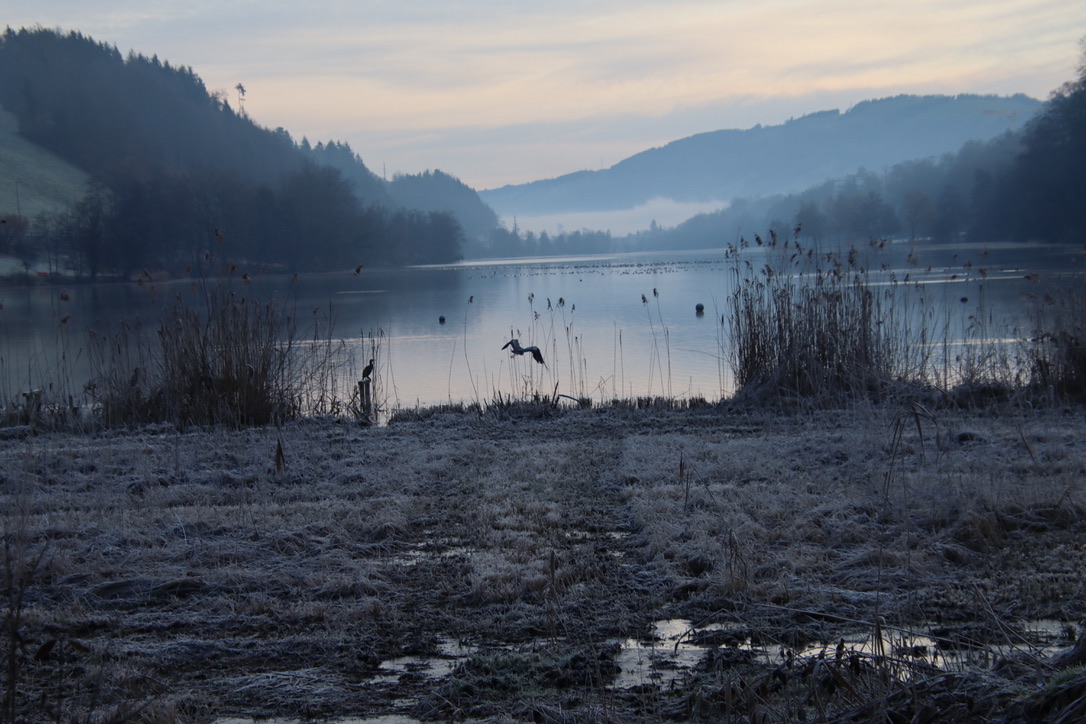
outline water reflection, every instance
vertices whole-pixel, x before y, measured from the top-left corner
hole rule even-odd
[[[347,718],[334,720],[334,724],[421,724],[420,720],[410,717],[398,715],[385,715],[371,718]],[[309,720],[278,718],[257,719],[247,718],[225,718],[216,720],[215,724],[301,724]]]
[[[721,250],[674,254],[619,254],[557,258],[478,261],[453,265],[311,275],[293,281],[287,276],[254,276],[253,282],[230,281],[235,294],[252,299],[273,298],[297,320],[299,338],[326,337],[329,322],[333,341],[342,342],[342,384],[346,395],[369,356],[366,346],[375,337],[382,339],[376,384],[377,400],[390,408],[458,402],[485,402],[498,396],[558,393],[597,400],[659,396],[717,399],[731,392],[727,342],[720,323],[735,275]],[[156,283],[0,288],[0,392],[8,400],[21,391],[59,383],[78,394],[89,374],[87,333],[109,334],[125,324],[154,343],[154,330],[177,299],[198,300],[207,291],[202,281],[179,280]],[[1026,335],[1021,294],[1031,289],[1025,270],[1042,271],[1048,281],[1071,270],[1082,250],[1073,247],[1006,245],[990,246],[982,261],[979,247],[923,245],[910,265],[905,244],[876,273],[874,283],[904,282],[930,287],[929,298],[937,306],[935,338],[948,347],[978,340],[1019,340]],[[546,366],[500,351],[512,336],[542,349]],[[748,250],[749,257],[757,263],[764,250]]]
[[[967,667],[990,667],[997,659],[1023,652],[1045,659],[1072,642],[1066,623],[1054,620],[1027,621],[1006,630],[1006,643],[994,644],[932,630],[918,632],[893,628],[881,628],[876,635],[873,627],[852,632],[830,643],[791,645],[758,641],[747,625],[733,623],[712,624],[697,626],[682,618],[656,621],[649,638],[623,640],[616,662],[622,669],[613,686],[627,688],[646,684],[668,687],[679,681],[713,654],[733,664],[742,661],[778,665],[790,660],[858,655],[868,658],[877,657],[889,663],[899,662],[898,675],[908,679],[912,674],[909,664],[922,663],[944,670],[963,670]]]
[[[449,639],[442,639],[437,642],[437,656],[405,656],[387,660],[382,662],[377,673],[369,682],[375,684],[393,684],[399,681],[400,677],[406,674],[418,675],[433,679],[438,679],[452,673],[459,664],[476,652],[477,648]]]
[[[916,672],[915,663],[950,671],[964,670],[968,667],[990,667],[997,659],[1023,652],[1042,658],[1051,656],[1074,637],[1065,623],[1053,620],[1027,621],[1005,629],[1006,644],[989,644],[930,631],[921,633],[886,627],[875,637],[871,628],[846,635],[836,642],[791,646],[756,641],[749,626],[737,623],[722,623],[697,626],[685,619],[658,620],[647,638],[622,640],[615,662],[620,670],[610,685],[617,690],[650,686],[667,689],[679,684],[696,669],[710,670],[717,664],[728,666],[745,663],[779,666],[790,660],[798,664],[819,657],[831,659],[855,656],[883,660],[887,671],[907,681]],[[433,682],[454,673],[458,666],[481,650],[449,639],[442,639],[434,656],[406,656],[384,661],[365,685],[394,685],[404,676],[422,677]],[[380,717],[337,719],[335,724],[415,724],[418,720],[399,714]],[[254,719],[235,718],[218,720],[217,724],[256,724]],[[293,719],[261,719],[271,724],[295,724]],[[406,709],[416,702],[405,700],[398,704]]]

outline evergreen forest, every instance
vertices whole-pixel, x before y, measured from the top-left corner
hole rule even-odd
[[[95,181],[69,212],[27,219],[10,214],[0,219],[0,254],[15,254],[27,265],[47,259],[50,269],[64,268],[86,278],[132,278],[146,272],[176,274],[219,270],[226,260],[243,268],[291,271],[320,271],[457,261],[465,256],[509,256],[724,247],[742,235],[770,231],[817,240],[852,242],[875,238],[989,243],[1000,241],[1081,242],[1086,233],[1086,58],[1074,79],[1055,89],[1041,111],[1022,126],[990,140],[968,142],[956,152],[829,179],[799,192],[734,199],[717,212],[700,214],[670,229],[659,226],[618,238],[606,230],[581,230],[552,235],[505,227],[474,190],[441,170],[384,179],[371,172],[347,143],[295,141],[287,130],[262,128],[244,110],[244,88],[240,82],[231,94],[210,91],[192,68],[118,49],[77,32],[8,28],[0,38],[0,106],[15,116],[22,136],[87,173]]]
[[[146,270],[176,274],[203,268],[210,271],[226,260],[245,267],[307,271],[454,261],[461,258],[468,234],[485,235],[498,223],[495,214],[459,181],[440,172],[386,181],[373,174],[347,144],[296,142],[285,129],[264,129],[243,111],[244,87],[238,83],[235,109],[224,92],[210,92],[193,69],[135,53],[123,56],[117,48],[75,32],[8,28],[0,40],[0,105],[15,116],[22,136],[90,174],[95,183],[69,213],[34,219],[7,219],[0,253],[16,252],[27,261],[48,255],[50,267],[66,265],[79,276],[130,278]]]

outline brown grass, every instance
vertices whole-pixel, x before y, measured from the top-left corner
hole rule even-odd
[[[728,250],[733,261],[734,288],[726,317],[737,397],[754,400],[781,399],[820,399],[829,401],[866,396],[885,396],[894,383],[919,383],[927,366],[926,350],[911,327],[899,285],[875,286],[869,270],[855,247],[842,252],[821,253],[795,239],[780,241],[774,233],[767,242],[756,236],[757,245],[766,251],[765,263],[757,267],[741,253],[749,245],[744,241]]]
[[[331,342],[331,311],[326,309],[323,324],[314,309],[313,340],[300,339],[298,311],[285,308],[281,299],[251,299],[249,281],[237,287],[227,280],[211,284],[202,295],[203,285],[193,284],[193,294],[178,297],[176,303],[165,311],[153,335],[139,326],[122,328],[116,334],[91,337],[91,357],[95,371],[88,387],[95,402],[96,420],[107,427],[165,421],[181,427],[194,425],[257,426],[283,422],[303,415],[347,412],[337,392],[339,367],[345,367],[343,345]]]
[[[887,241],[827,251],[801,243],[798,237],[782,241],[774,232],[768,239],[730,245],[726,253],[732,261],[733,289],[722,322],[728,337],[723,352],[729,357],[736,386],[735,398],[746,402],[835,406],[849,400],[937,399],[939,404],[979,407],[1015,400],[1041,405],[1086,395],[1086,331],[1080,321],[1086,308],[1086,294],[1080,276],[1043,281],[1031,274],[1037,286],[1022,300],[1033,316],[1030,337],[1013,344],[1007,339],[1024,337],[1008,320],[994,319],[986,293],[987,268],[963,263],[961,275],[976,281],[977,298],[961,300],[970,305],[952,313],[950,300],[930,297],[927,287],[909,278],[918,268],[898,278]]]
[[[1086,395],[1086,297],[1083,281],[1077,274],[1060,287],[1034,297],[1034,322],[1035,330],[1031,357],[1031,385],[1061,398],[1071,397],[1082,400]]]

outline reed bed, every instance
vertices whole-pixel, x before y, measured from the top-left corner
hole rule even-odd
[[[744,239],[727,250],[732,262],[733,287],[725,320],[738,398],[808,399],[837,400],[848,397],[885,395],[897,383],[924,383],[931,353],[911,323],[898,283],[877,287],[857,248],[825,253],[801,243],[797,237],[781,241],[774,232],[767,241],[755,236],[755,244],[764,250],[764,263],[758,266],[741,253],[752,246]]]
[[[222,286],[209,292],[204,310],[182,300],[166,314],[156,333],[158,346],[142,349],[146,339],[137,332],[99,341],[94,391],[106,425],[170,421],[182,426],[220,424],[230,426],[263,425],[297,416],[301,406],[293,385],[300,373],[292,363],[296,336],[293,322],[279,310],[274,301],[256,302]]]
[[[255,297],[248,275],[243,279],[226,278],[193,282],[187,293],[178,293],[172,304],[161,307],[156,320],[139,318],[106,332],[92,332],[83,343],[66,336],[63,317],[58,324],[55,359],[38,366],[39,386],[11,396],[0,411],[5,425],[45,429],[92,429],[166,422],[181,427],[209,425],[240,427],[278,424],[301,415],[361,415],[357,401],[349,396],[354,384],[344,378],[357,374],[356,347],[334,338],[335,311],[330,307],[301,311],[287,299]],[[88,363],[90,378],[80,390],[75,390],[73,367],[80,356]],[[369,338],[369,354],[380,356],[380,335]],[[306,338],[301,329],[312,330]]]
[[[1034,333],[1030,350],[1030,383],[1060,399],[1068,397],[1079,399],[1086,397],[1086,314],[1086,285],[1080,275],[1075,275],[1056,287],[1032,295]]]
[[[982,253],[978,264],[967,261],[949,280],[976,293],[956,299],[949,283],[927,284],[910,251],[903,269],[894,264],[891,246],[885,240],[827,251],[801,241],[798,227],[792,239],[780,239],[775,233],[727,247],[733,281],[722,321],[721,355],[730,360],[736,400],[823,405],[859,400],[918,399],[934,404],[978,405],[1015,398],[1037,402],[1082,397],[1086,356],[1081,323],[1084,292],[1080,279],[1040,281],[1036,274],[1029,276],[1038,288],[1024,293],[1023,306],[1029,310],[1031,328],[994,316],[986,288],[987,271]]]

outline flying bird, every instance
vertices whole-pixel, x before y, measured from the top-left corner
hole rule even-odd
[[[522,347],[517,338],[513,338],[501,348],[503,349],[510,348],[514,355],[522,355],[526,353],[530,353],[536,362],[541,364],[545,364],[541,353],[537,346]]]
[[[371,359],[367,365],[363,368],[362,373],[362,379],[368,379],[372,374],[374,367],[374,359]]]

